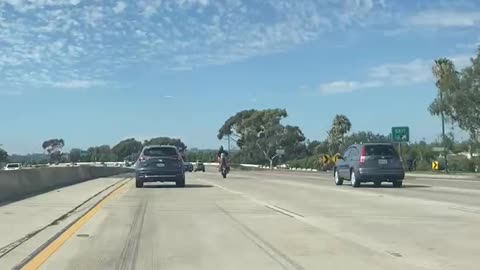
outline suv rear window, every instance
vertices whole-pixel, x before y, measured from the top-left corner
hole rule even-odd
[[[149,148],[145,149],[143,154],[146,156],[157,157],[168,157],[172,156],[174,157],[178,156],[177,150],[175,148],[169,147],[151,147],[153,148]]]
[[[389,145],[370,145],[368,146],[363,146],[365,147],[365,151],[367,156],[397,156],[397,154],[393,146]]]

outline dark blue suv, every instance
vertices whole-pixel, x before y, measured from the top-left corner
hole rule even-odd
[[[165,145],[150,145],[143,148],[135,167],[136,175],[136,187],[141,188],[145,182],[175,182],[177,187],[185,187],[185,176],[184,163],[180,153],[175,146]]]

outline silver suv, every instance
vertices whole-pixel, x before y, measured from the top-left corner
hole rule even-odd
[[[368,143],[364,144],[356,144],[349,146],[338,160],[334,168],[334,177],[336,185],[342,185],[344,180],[350,180],[352,187],[359,187],[361,182],[373,182],[376,186],[380,186],[382,182],[392,182],[394,187],[401,187],[405,177],[405,173],[402,162],[398,154],[392,144],[388,143]]]

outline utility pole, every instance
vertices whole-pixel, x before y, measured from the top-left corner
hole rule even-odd
[[[401,144],[403,143],[399,142],[398,146],[399,148],[399,153],[400,159],[403,163],[403,158],[401,148]]]
[[[230,153],[231,152],[230,139],[230,135],[228,135],[228,152]]]
[[[440,102],[442,107],[441,109],[441,113],[442,131],[442,142],[444,151],[445,165],[445,172],[448,173],[448,162],[447,155],[448,153],[446,145],[445,125],[444,112],[443,94],[441,90],[440,90]]]

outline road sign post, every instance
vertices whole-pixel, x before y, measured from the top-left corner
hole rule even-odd
[[[273,160],[278,157],[280,162],[281,156],[285,155],[285,149],[277,149],[276,151],[276,155],[271,158],[270,163],[270,169],[273,170]]]
[[[402,127],[392,127],[392,133],[391,131],[392,141],[398,143],[399,145],[399,154],[401,159],[402,159],[401,144],[404,143],[408,143],[410,138],[409,137],[409,127],[405,126],[400,126]]]

